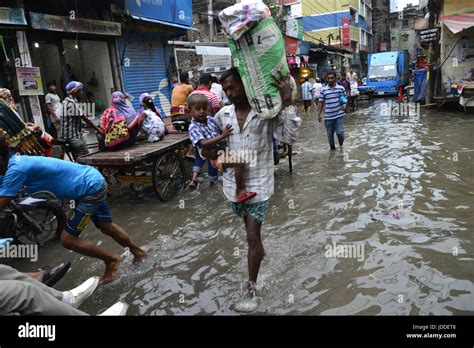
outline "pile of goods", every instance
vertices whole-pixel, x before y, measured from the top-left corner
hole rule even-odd
[[[0,100],[0,134],[3,135],[14,152],[26,155],[41,155],[45,152],[38,140],[25,123],[21,119],[17,113],[4,101]]]
[[[269,8],[261,1],[242,0],[243,1],[227,8],[219,13],[219,18],[226,33],[234,65],[238,69],[251,107],[260,118],[274,118],[282,108],[282,102],[278,88],[274,84],[274,79],[289,75],[289,69],[287,63],[283,37],[279,27],[271,16]]]

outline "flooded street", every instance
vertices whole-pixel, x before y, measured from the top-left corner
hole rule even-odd
[[[350,113],[345,118],[346,143],[343,150],[329,151],[324,126],[318,124],[316,113],[305,115],[300,140],[294,147],[294,172],[289,174],[287,160],[282,160],[275,170],[275,191],[261,232],[267,255],[262,264],[258,285],[259,306],[256,314],[355,315],[474,315],[474,139],[474,116],[458,112],[421,109],[421,117],[380,115],[381,104],[388,99],[377,99],[372,106],[361,105],[358,111]],[[145,247],[151,256],[138,266],[133,265],[131,254],[126,255],[116,281],[98,288],[80,309],[95,315],[120,299],[130,304],[129,315],[180,315],[213,314],[237,315],[230,307],[240,299],[242,285],[247,276],[247,246],[243,223],[232,211],[219,186],[209,188],[202,178],[198,190],[182,193],[169,202],[160,204],[152,191],[139,193],[128,191],[109,200],[115,222],[125,228],[136,243]],[[71,271],[58,285],[58,289],[67,289],[94,275],[102,275],[105,265],[100,261],[68,251],[57,243],[41,249],[37,267],[69,260],[73,263]],[[109,249],[122,253],[117,244],[94,228],[92,222],[83,233],[85,237]],[[327,250],[335,245],[353,245],[364,251],[360,257],[328,257]],[[31,264],[24,261],[13,263],[21,270],[31,269]]]

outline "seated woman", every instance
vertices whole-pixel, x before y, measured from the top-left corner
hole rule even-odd
[[[128,129],[129,137],[126,141],[122,142],[120,145],[113,147],[113,150],[117,150],[125,148],[134,145],[140,128],[139,126],[141,118],[140,117],[133,108],[127,105],[125,97],[122,92],[117,91],[112,94],[112,105],[106,109],[102,116],[99,124],[99,128],[105,132],[103,133],[107,133],[114,121],[114,113],[119,117],[124,117],[126,125]]]
[[[150,96],[143,97],[142,105],[144,110],[141,116],[143,120],[143,125],[142,127],[148,139],[148,142],[155,142],[161,139],[166,133],[166,127],[162,119],[160,114],[155,107],[153,100]]]

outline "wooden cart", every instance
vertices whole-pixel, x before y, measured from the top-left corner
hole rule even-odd
[[[90,165],[99,168],[105,176],[111,176],[121,183],[129,183],[133,186],[139,185],[153,186],[155,193],[161,201],[166,201],[172,198],[179,191],[184,188],[186,180],[186,173],[183,159],[186,147],[190,142],[187,133],[179,133],[177,134],[168,134],[160,141],[153,143],[144,142],[135,144],[134,146],[118,151],[98,151],[78,158],[77,162],[83,164]]]

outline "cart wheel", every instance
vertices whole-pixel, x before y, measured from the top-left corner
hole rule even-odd
[[[293,154],[292,149],[292,145],[289,145],[288,143],[287,147],[288,155],[289,171],[291,174],[292,170],[292,156]]]
[[[155,164],[152,177],[154,190],[160,201],[168,201],[182,189],[184,188],[186,175],[183,160],[174,152],[168,152],[158,157],[158,158]]]

